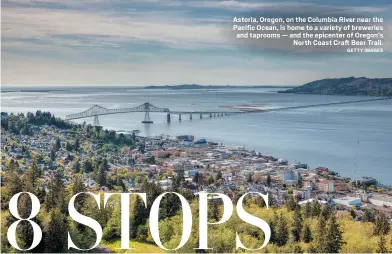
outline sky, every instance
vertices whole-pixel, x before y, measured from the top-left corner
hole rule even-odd
[[[391,77],[392,57],[391,31],[392,4],[390,0],[345,0],[281,1],[275,0],[263,1],[249,0],[245,1],[233,0],[63,0],[2,0],[1,14],[2,18],[1,39],[2,85],[9,86],[17,85],[21,86],[108,85],[165,85],[188,84],[215,85],[300,85],[317,79],[354,76],[359,77],[380,78]],[[369,54],[315,54],[297,55],[282,51],[270,53],[268,49],[250,50],[227,36],[226,29],[231,29],[233,17],[248,16],[256,13],[260,16],[278,10],[311,10],[316,8],[337,10],[349,13],[365,13],[369,16],[383,16],[385,21],[387,38],[383,53]]]

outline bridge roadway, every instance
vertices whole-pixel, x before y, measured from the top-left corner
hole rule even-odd
[[[360,100],[339,102],[332,102],[320,104],[313,104],[279,108],[267,109],[264,110],[260,109],[241,111],[171,111],[167,108],[159,108],[154,106],[148,102],[136,107],[132,108],[107,109],[103,107],[98,105],[94,105],[90,108],[80,113],[72,114],[66,116],[65,120],[70,120],[83,118],[90,117],[94,117],[94,125],[99,125],[98,116],[102,115],[115,114],[135,112],[145,112],[145,119],[141,123],[153,123],[150,119],[149,112],[156,112],[167,113],[167,121],[170,122],[171,120],[171,114],[179,115],[179,120],[182,121],[182,115],[188,115],[191,120],[193,115],[199,115],[201,120],[204,114],[210,116],[208,117],[235,115],[242,114],[271,112],[278,111],[298,109],[317,107],[358,103],[385,100],[392,99],[391,97],[384,97],[382,98],[377,98]]]

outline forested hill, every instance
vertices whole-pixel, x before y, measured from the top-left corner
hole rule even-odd
[[[392,78],[381,78],[373,79],[362,77],[358,78],[352,77],[346,78],[324,79],[311,82],[298,87],[293,88],[283,91],[279,91],[279,93],[286,93],[309,94],[336,95],[356,95],[379,96],[392,96]]]

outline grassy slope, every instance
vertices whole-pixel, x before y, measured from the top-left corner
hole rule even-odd
[[[120,240],[119,240],[112,242],[102,241],[102,245],[103,245],[109,248],[112,252],[117,253],[164,253],[164,251],[154,244],[153,244],[138,242],[134,240],[130,241],[130,244],[131,248],[135,248],[135,250],[122,250],[117,248],[120,248]]]

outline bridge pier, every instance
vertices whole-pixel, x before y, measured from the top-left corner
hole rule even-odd
[[[179,115],[179,121],[181,121],[182,120],[181,115],[180,113]]]
[[[167,122],[170,123],[171,121],[171,117],[169,112],[167,115]]]
[[[209,115],[210,119],[212,117],[212,113],[210,113]]]
[[[202,114],[200,114],[200,119],[202,119]]]
[[[188,119],[192,120],[192,114],[191,113],[189,117],[191,117]]]
[[[98,115],[95,115],[94,117],[93,126],[100,126],[99,119],[98,120]]]

